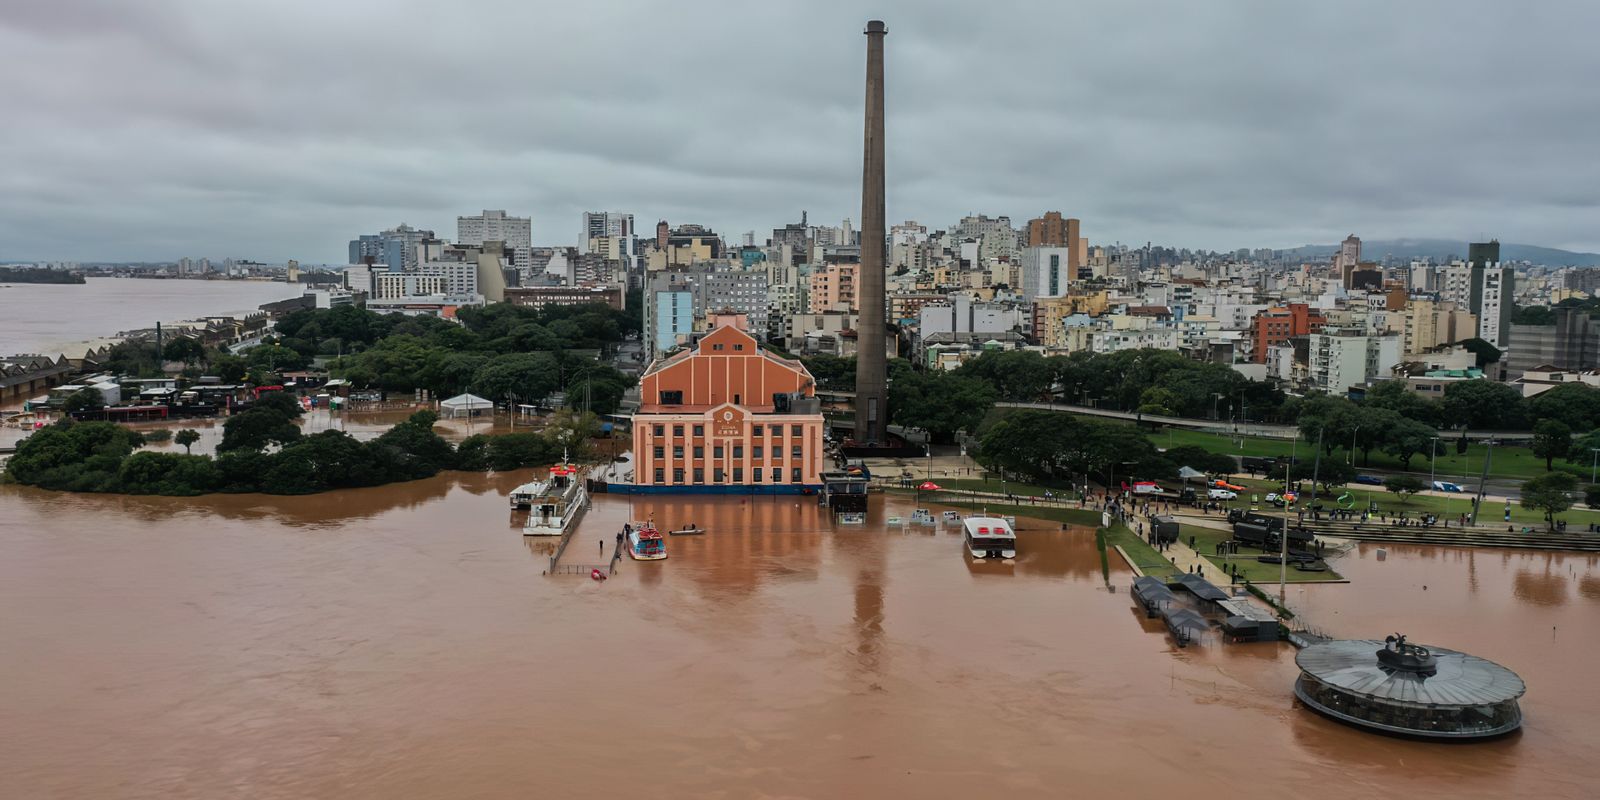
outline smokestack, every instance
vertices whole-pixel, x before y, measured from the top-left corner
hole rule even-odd
[[[860,244],[861,253],[855,420],[854,438],[858,444],[886,444],[887,408],[885,346],[885,227],[884,80],[883,47],[887,29],[882,21],[872,20],[866,25],[867,48],[864,147]]]

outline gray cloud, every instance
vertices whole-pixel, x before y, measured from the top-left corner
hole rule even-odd
[[[792,221],[804,207],[815,221],[858,217],[864,19],[888,20],[889,216],[943,227],[972,210],[1023,220],[1051,208],[1081,217],[1091,239],[1224,248],[1330,242],[1353,230],[1366,237],[1499,235],[1500,239],[1600,251],[1600,164],[1592,142],[1600,125],[1600,53],[1587,38],[1600,26],[1600,6],[1590,2],[1097,3],[757,3],[277,2],[14,0],[0,5],[0,154],[0,258],[168,259],[187,254],[338,262],[350,237],[404,221],[452,236],[455,215],[489,207],[532,216],[538,244],[573,244],[581,210],[629,210],[646,230],[657,218],[708,224],[730,237]]]

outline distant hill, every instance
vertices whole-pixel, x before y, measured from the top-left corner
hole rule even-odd
[[[1436,263],[1454,258],[1466,259],[1468,245],[1466,241],[1438,239],[1363,240],[1362,253],[1364,259],[1377,260],[1387,256],[1405,260],[1428,257]],[[1600,254],[1570,251],[1532,245],[1501,242],[1501,258],[1507,261],[1524,261],[1554,267],[1569,265],[1582,266],[1600,266]],[[1339,248],[1337,244],[1325,245],[1306,245],[1284,251],[1300,258],[1311,259],[1327,259]]]

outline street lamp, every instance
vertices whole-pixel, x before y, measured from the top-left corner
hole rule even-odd
[[[1595,483],[1596,471],[1595,466],[1600,463],[1600,448],[1591,448],[1591,451],[1595,456],[1592,462],[1591,473],[1591,484]]]
[[[1356,448],[1356,440],[1360,425],[1356,424],[1352,433],[1352,441],[1349,453],[1347,455],[1347,463],[1353,465],[1353,455]]]
[[[1220,399],[1224,396],[1220,393],[1213,393],[1213,406],[1211,418],[1214,420],[1218,420],[1218,412],[1217,410]]]

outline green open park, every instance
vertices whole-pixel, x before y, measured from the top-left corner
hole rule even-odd
[[[1230,435],[1171,428],[1150,433],[1151,440],[1162,449],[1186,445],[1198,446],[1212,452],[1241,456],[1274,457],[1296,455],[1304,460],[1315,456],[1313,443],[1274,438],[1244,437],[1242,447],[1239,439]],[[1464,454],[1457,454],[1455,440],[1442,435],[1437,444],[1437,459],[1433,466],[1436,479],[1459,482],[1463,478],[1475,480],[1482,474],[1485,457],[1490,448],[1484,444],[1471,443]],[[1498,445],[1493,448],[1489,476],[1526,480],[1545,473],[1545,462],[1525,446]],[[1358,449],[1354,463],[1358,469],[1369,467],[1393,470],[1403,469],[1399,460],[1373,447],[1369,460]],[[1569,471],[1583,481],[1589,481],[1592,464],[1556,459],[1555,469]],[[1409,471],[1422,475],[1430,474],[1430,460],[1426,452],[1410,459]],[[1345,461],[1351,456],[1347,447],[1335,447],[1332,453],[1323,457]]]

